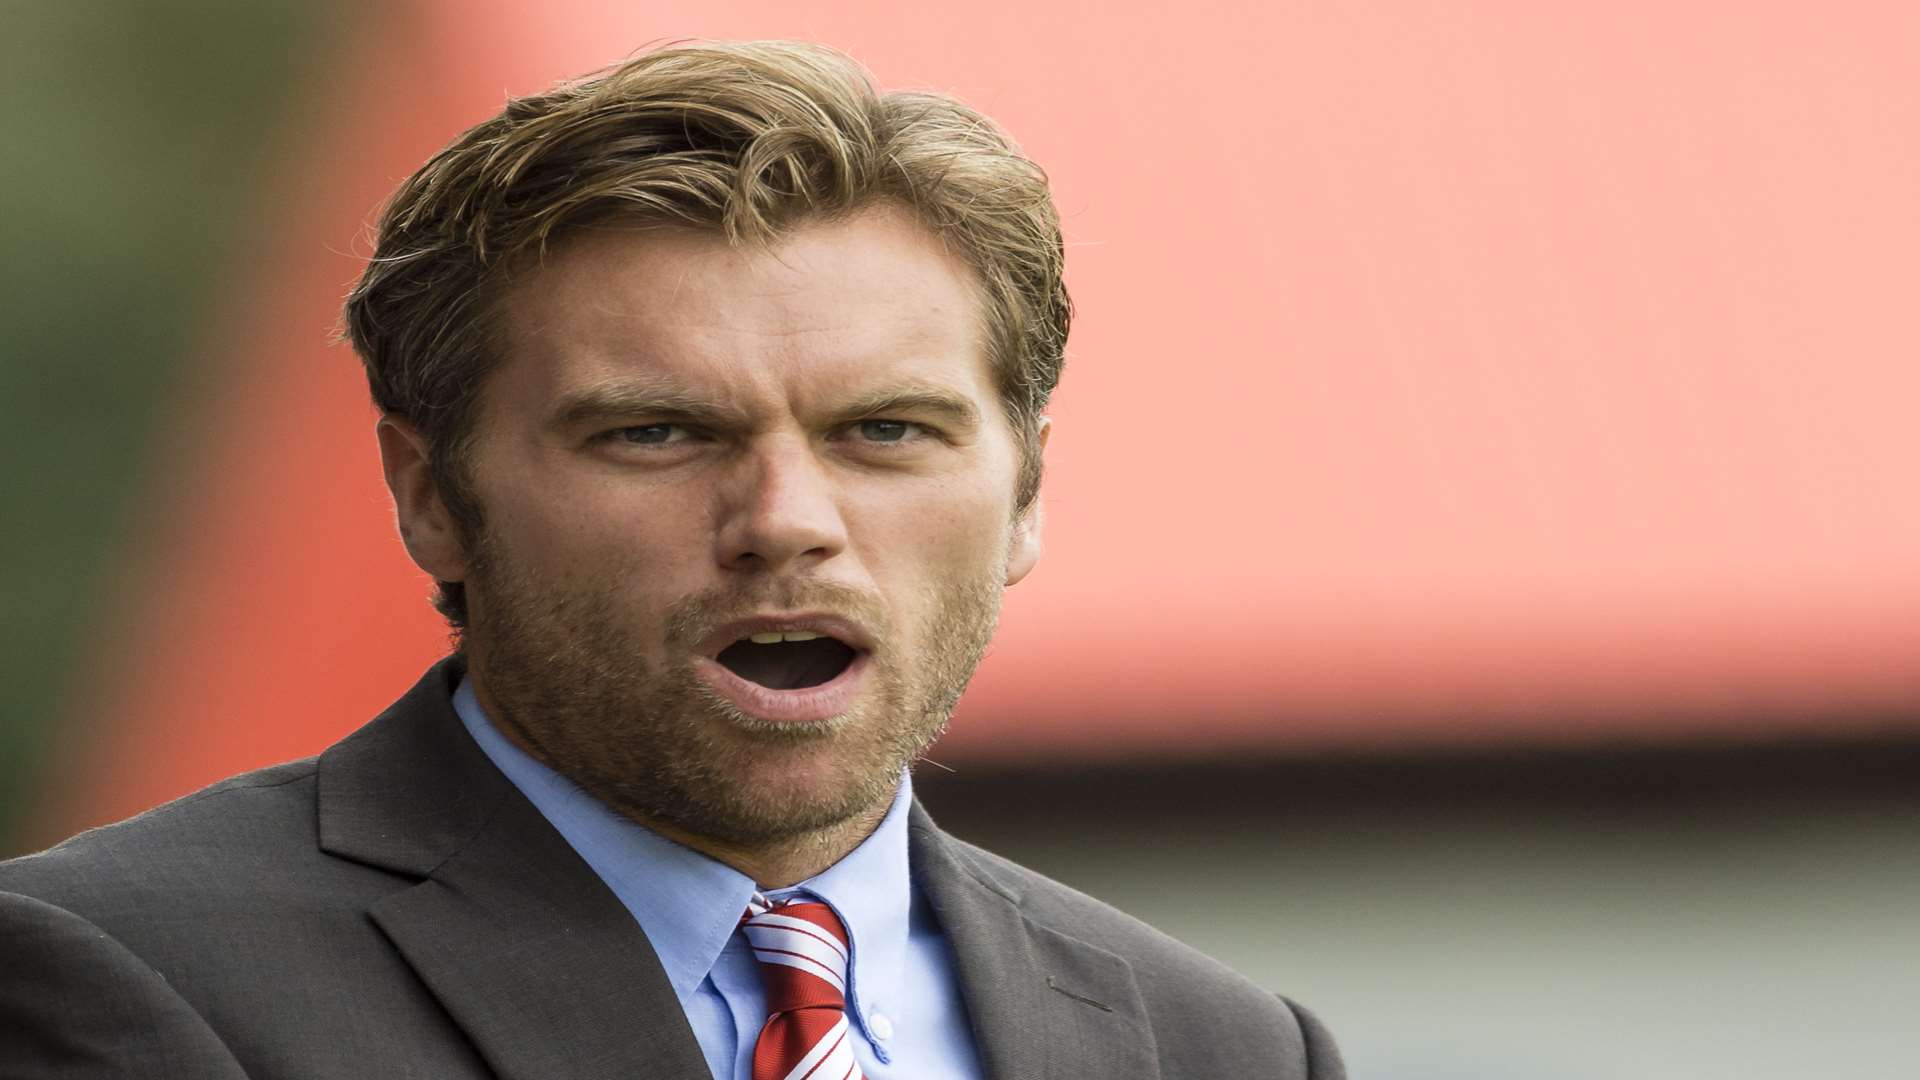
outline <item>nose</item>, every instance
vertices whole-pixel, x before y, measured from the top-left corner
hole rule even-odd
[[[803,437],[770,437],[744,455],[723,499],[723,517],[716,537],[718,562],[727,569],[778,574],[806,568],[840,553],[847,545],[846,531],[834,482]]]

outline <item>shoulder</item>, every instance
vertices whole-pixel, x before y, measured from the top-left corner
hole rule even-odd
[[[224,950],[208,949],[209,943],[254,933],[269,934],[295,913],[305,920],[350,902],[362,877],[373,890],[389,876],[324,855],[318,844],[315,761],[308,759],[236,776],[121,822],[86,831],[48,850],[0,863],[0,891],[31,897],[83,918],[163,970],[192,970],[217,961]]]
[[[302,867],[314,853],[314,762],[306,760],[237,776],[119,823],[89,830],[43,852],[0,862],[0,940],[6,940],[9,960],[0,979],[0,1025],[25,1040],[18,1053],[62,1075],[239,1076],[240,1068],[208,1022],[206,987],[235,982],[234,971],[272,952],[259,946],[297,905],[292,893],[313,883]]]
[[[218,854],[222,863],[230,863],[234,849],[287,840],[313,819],[313,778],[315,759],[308,758],[249,773],[243,773],[120,822],[89,829],[43,851],[0,863],[0,889],[25,884],[56,888],[64,881],[158,871],[165,875],[177,867],[193,867]]]
[[[1222,1070],[1246,1076],[1246,1063],[1273,1063],[1280,1075],[1339,1080],[1345,1073],[1330,1033],[1309,1010],[1251,981],[1233,968],[1113,906],[1015,862],[943,832],[937,833],[956,866],[1018,909],[1023,920],[1038,933],[1058,936],[1113,955],[1130,970],[1158,1042],[1163,1075],[1195,1075]]]
[[[91,922],[59,906],[9,892],[0,892],[0,940],[7,942],[7,976],[0,979],[0,1030],[8,1031],[9,1063],[63,1076],[236,1077],[243,1075],[238,1063],[200,1015],[172,989],[164,977]]]
[[[999,855],[949,834],[945,837],[960,864],[972,871],[990,888],[1014,901],[1030,922],[1114,953],[1132,964],[1139,978],[1208,987],[1215,994],[1223,991],[1256,1011],[1273,1009],[1278,1000],[1227,965],[1107,903]]]

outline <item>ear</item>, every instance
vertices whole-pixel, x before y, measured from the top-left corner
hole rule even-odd
[[[1007,564],[1006,583],[1010,587],[1027,576],[1037,563],[1042,551],[1041,534],[1044,517],[1043,500],[1037,494],[1034,501],[1016,521]],[[1051,431],[1051,418],[1042,417],[1039,430],[1039,448],[1043,453]]]
[[[434,483],[428,463],[426,438],[406,420],[386,415],[378,423],[376,431],[386,483],[394,499],[398,531],[412,561],[437,581],[462,582],[468,572],[466,556],[459,532]]]

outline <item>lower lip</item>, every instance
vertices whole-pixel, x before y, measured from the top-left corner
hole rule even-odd
[[[862,651],[832,680],[815,686],[785,690],[770,688],[742,678],[711,658],[699,657],[696,666],[709,685],[744,712],[766,721],[801,723],[828,720],[849,710],[864,686],[870,655]]]

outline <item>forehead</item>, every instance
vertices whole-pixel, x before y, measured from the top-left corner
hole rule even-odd
[[[716,235],[673,229],[604,228],[577,235],[509,289],[505,299],[507,349],[487,395],[509,408],[564,396],[584,386],[614,384],[625,378],[670,379],[743,408],[805,404],[841,391],[869,391],[888,375],[937,382],[977,398],[991,394],[976,275],[906,211],[882,206],[844,220],[805,224],[770,248],[733,247]]]

